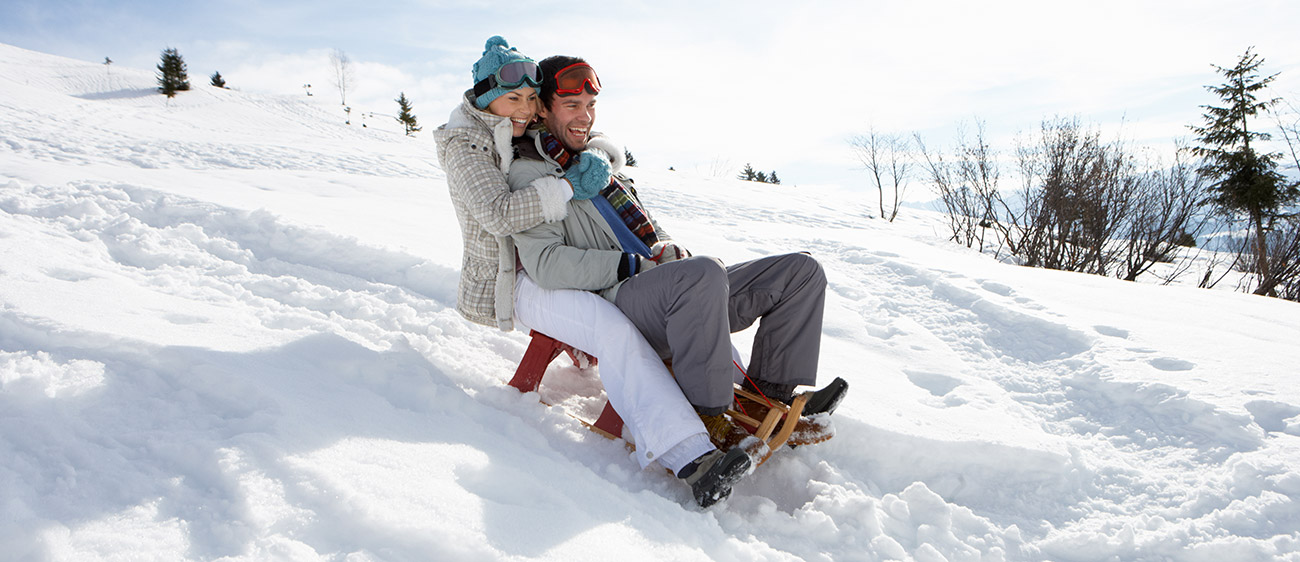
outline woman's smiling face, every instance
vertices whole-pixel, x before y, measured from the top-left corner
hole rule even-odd
[[[513,127],[513,135],[517,137],[523,135],[529,124],[533,122],[538,110],[538,97],[537,92],[533,87],[524,86],[505,93],[490,102],[487,109],[492,114],[511,119]]]

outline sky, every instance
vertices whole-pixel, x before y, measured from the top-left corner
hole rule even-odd
[[[220,71],[230,87],[252,92],[304,95],[306,83],[317,97],[339,98],[329,79],[329,53],[338,48],[352,60],[356,84],[347,97],[357,114],[395,115],[397,94],[405,92],[426,132],[442,123],[471,83],[470,70],[488,37],[499,34],[536,60],[554,54],[580,55],[594,64],[604,84],[596,127],[625,145],[642,167],[689,169],[731,178],[747,164],[778,173],[786,185],[865,187],[870,180],[847,141],[864,133],[921,135],[929,147],[944,149],[982,123],[993,146],[1008,159],[1018,137],[1033,133],[1046,118],[1075,117],[1104,134],[1172,155],[1175,140],[1191,138],[1186,126],[1201,123],[1201,105],[1218,102],[1203,86],[1221,81],[1212,65],[1231,66],[1249,46],[1265,58],[1264,73],[1280,73],[1271,93],[1300,104],[1300,3],[1262,0],[1233,3],[1230,13],[1220,1],[997,2],[807,2],[795,8],[790,2],[604,2],[598,6],[553,2],[504,3],[469,1],[390,2],[375,6],[333,1],[112,2],[104,0],[6,0],[0,7],[0,42],[57,55],[152,69],[164,48],[176,47],[186,60],[192,82],[206,83],[212,71]],[[928,199],[924,187],[912,187],[915,198]]]

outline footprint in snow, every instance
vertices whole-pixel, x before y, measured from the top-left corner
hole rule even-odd
[[[1015,292],[1010,286],[992,281],[982,280],[978,282],[983,289],[993,293],[1005,297],[1009,297]]]
[[[1195,364],[1184,360],[1164,357],[1152,359],[1148,362],[1155,368],[1164,371],[1187,371],[1195,368]]]
[[[1129,338],[1129,332],[1126,330],[1114,327],[1101,325],[1098,325],[1093,327],[1095,331],[1102,335],[1124,339]]]
[[[937,373],[918,371],[904,371],[912,383],[937,397],[942,397],[948,394],[963,383],[959,380],[950,376]]]

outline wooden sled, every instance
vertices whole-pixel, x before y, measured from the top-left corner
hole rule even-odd
[[[735,395],[766,406],[767,410],[759,419],[735,408],[737,401],[733,401],[733,407],[726,411],[736,423],[750,432],[767,446],[768,454],[760,455],[758,465],[770,458],[770,453],[788,444],[793,446],[816,443],[830,439],[831,433],[818,427],[809,430],[804,422],[805,430],[796,434],[796,430],[800,425],[801,416],[808,395],[797,395],[789,406],[779,402],[770,402],[764,397],[735,386]],[[582,367],[584,363],[596,364],[596,358],[591,358],[581,351],[537,331],[531,331],[532,339],[509,384],[523,392],[532,392],[537,390],[550,363],[562,353],[567,353],[577,366]],[[594,422],[578,419],[589,429],[610,439],[622,439],[623,421],[607,399],[599,416]]]

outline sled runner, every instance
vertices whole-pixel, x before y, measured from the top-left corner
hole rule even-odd
[[[833,434],[826,416],[801,417],[808,395],[797,395],[789,406],[736,386],[735,391],[737,398],[727,413],[738,424],[766,444],[769,451],[774,451],[787,444],[793,446],[812,444],[828,440]],[[578,368],[596,364],[596,359],[566,344],[537,331],[532,331],[530,343],[509,385],[523,392],[536,391],[550,363],[562,353],[568,354]],[[607,400],[598,418],[594,422],[578,419],[589,429],[610,439],[622,439],[623,421]],[[763,464],[771,455],[763,455],[756,464]]]

